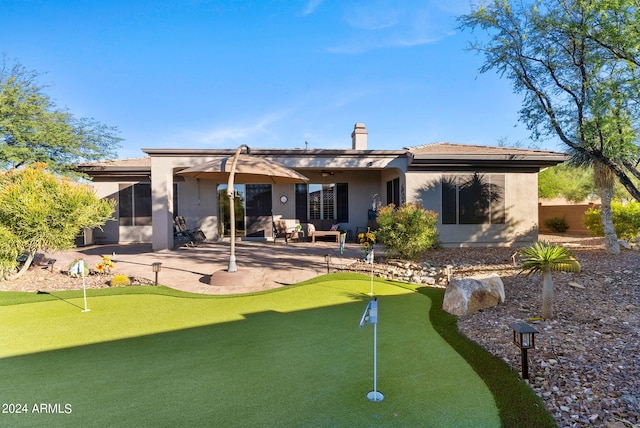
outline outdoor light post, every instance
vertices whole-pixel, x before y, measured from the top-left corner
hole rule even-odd
[[[327,254],[324,256],[327,267],[327,274],[331,273],[330,272],[331,254]]]
[[[230,216],[230,254],[227,273],[237,272],[236,258],[235,253],[235,208],[234,203],[235,201],[234,178],[238,159],[243,147],[247,149],[247,154],[250,154],[250,149],[246,144],[242,144],[237,148],[233,158],[228,180],[227,190],[227,194],[229,198]]]
[[[155,284],[157,287],[158,283],[158,272],[162,271],[161,270],[162,263],[158,262],[154,262],[153,264],[152,262],[152,269],[155,274]]]
[[[528,365],[527,350],[535,347],[534,338],[535,340],[535,334],[540,332],[528,324],[523,322],[515,323],[509,324],[509,326],[513,331],[513,343],[521,349],[522,369],[522,375],[523,379],[529,379],[528,370]]]

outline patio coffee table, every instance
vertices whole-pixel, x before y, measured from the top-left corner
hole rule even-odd
[[[312,235],[312,243],[315,243],[316,236],[322,237],[331,236],[335,236],[337,244],[339,242],[340,238],[340,231],[320,231],[316,230]]]

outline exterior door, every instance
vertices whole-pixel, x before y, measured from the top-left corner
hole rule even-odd
[[[227,184],[218,185],[218,228],[219,236],[230,237],[230,214],[229,199],[227,193]],[[245,230],[245,185],[240,184],[238,185],[234,185],[235,195],[234,203],[235,225],[236,236],[244,236]]]

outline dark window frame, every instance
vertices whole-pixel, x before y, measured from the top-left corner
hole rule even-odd
[[[119,185],[118,197],[119,201],[118,208],[119,226],[144,226],[152,224],[152,196],[150,183],[124,183]]]
[[[464,224],[474,225],[481,224],[505,224],[506,220],[505,196],[505,174],[481,174],[476,172],[472,174],[446,174],[442,176],[441,183],[442,192],[441,197],[442,208],[441,221],[443,225]]]
[[[307,184],[296,184],[295,189],[295,209],[296,217],[302,221],[307,222],[314,220],[333,220],[339,223],[345,223],[349,221],[349,208],[348,183],[311,183]],[[309,187],[315,185],[322,186],[319,195],[313,195],[309,193]],[[311,210],[316,206],[315,215],[312,216]],[[327,202],[332,203],[327,207]]]
[[[386,200],[387,205],[392,204],[399,208],[400,204],[400,178],[394,178],[394,179],[387,181],[386,184],[387,191]]]

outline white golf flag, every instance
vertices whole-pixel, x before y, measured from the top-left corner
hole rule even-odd
[[[359,326],[363,327],[368,324],[377,324],[377,315],[378,311],[377,298],[373,298],[368,304],[361,318]]]
[[[374,262],[374,250],[372,247],[369,252],[368,251],[365,257],[365,263],[369,264],[373,264]]]
[[[83,260],[79,260],[71,267],[70,272],[71,274],[80,275],[84,276],[84,262]]]

